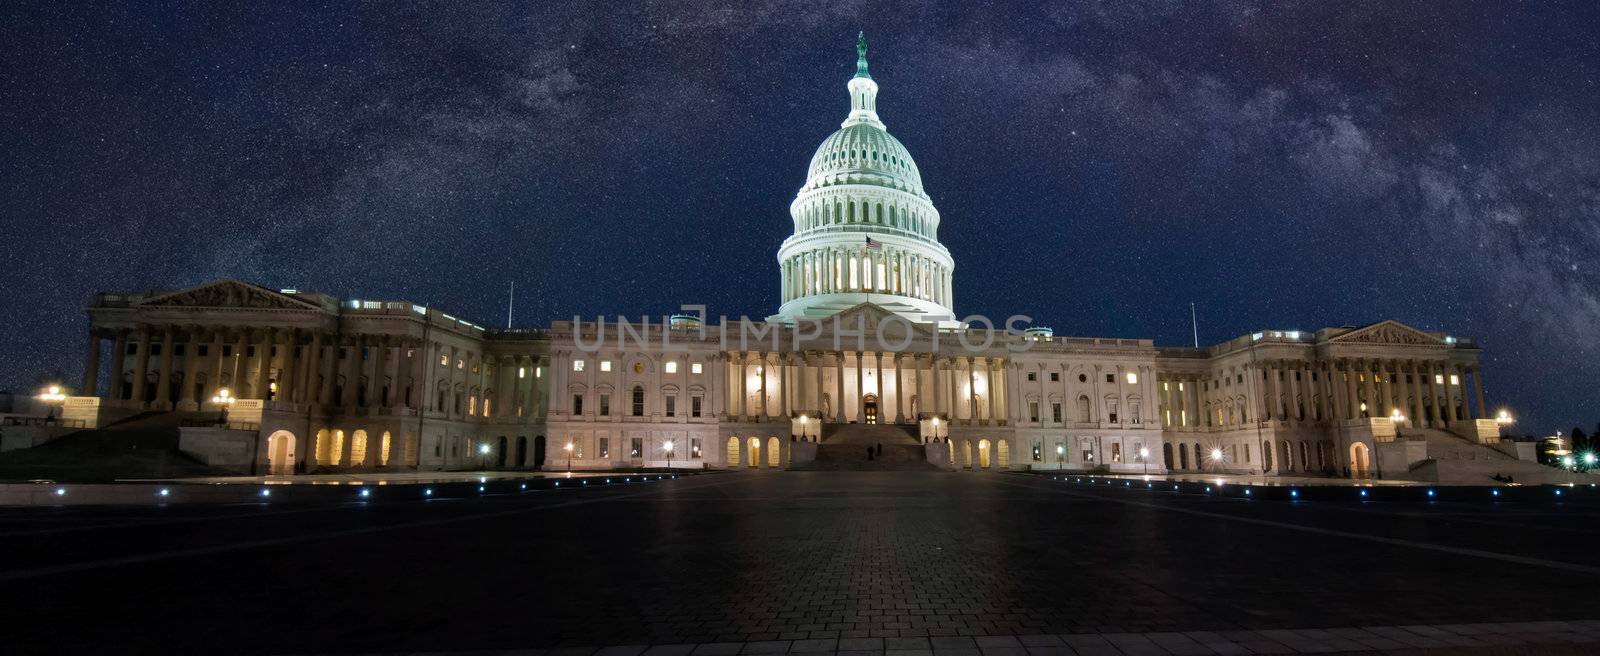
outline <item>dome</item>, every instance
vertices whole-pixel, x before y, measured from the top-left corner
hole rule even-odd
[[[841,184],[868,184],[890,187],[925,197],[919,172],[914,161],[902,143],[882,128],[866,123],[856,123],[842,128],[831,135],[819,146],[810,163],[805,190]]]

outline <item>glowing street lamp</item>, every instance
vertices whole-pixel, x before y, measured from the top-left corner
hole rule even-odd
[[[1390,418],[1392,422],[1397,425],[1405,421],[1407,417],[1397,408],[1392,411]]]
[[[1140,447],[1138,451],[1138,454],[1143,465],[1143,471],[1144,475],[1148,476],[1148,462],[1149,452],[1148,448]]]
[[[1223,459],[1223,451],[1219,448],[1213,448],[1209,453],[1211,461],[1214,465],[1220,465]]]
[[[1586,467],[1593,466],[1596,462],[1597,458],[1596,453],[1590,452],[1583,455],[1583,461]]]
[[[480,470],[486,469],[486,463],[487,457],[491,452],[491,446],[486,442],[481,444],[480,444],[477,450],[480,456]]]
[[[572,456],[574,449],[574,444],[570,441],[563,446],[568,455],[568,472],[570,476],[572,468],[571,461],[572,463]]]
[[[666,453],[668,470],[670,470],[672,466],[671,462],[674,454],[674,444],[670,439],[663,444]]]
[[[1502,408],[1498,412],[1495,419],[1496,423],[1503,427],[1515,423],[1515,420],[1507,409]]]
[[[1058,457],[1058,470],[1064,469],[1064,453],[1065,449],[1063,444],[1056,444],[1056,450]]]
[[[57,384],[51,384],[44,388],[37,396],[39,400],[52,403],[56,403],[63,402],[67,396],[61,386]]]
[[[213,404],[225,407],[232,405],[235,401],[228,387],[223,387],[218,389],[216,393],[210,400]]]

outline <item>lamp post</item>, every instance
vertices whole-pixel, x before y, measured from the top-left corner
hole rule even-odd
[[[1064,455],[1065,449],[1064,445],[1058,443],[1055,450],[1056,450],[1058,457],[1058,471],[1064,469]]]
[[[1213,448],[1209,453],[1211,461],[1214,467],[1217,466],[1221,463],[1223,456],[1223,451],[1219,448]]]
[[[568,472],[570,475],[572,468],[572,456],[574,449],[574,444],[570,441],[565,444],[564,448],[568,455]]]
[[[1149,449],[1141,446],[1138,452],[1143,468],[1143,472],[1145,476],[1148,476],[1148,461]]]
[[[669,472],[672,466],[671,463],[673,455],[674,443],[670,440],[664,443],[664,448],[666,452],[667,460],[667,465]]]
[[[218,425],[226,425],[228,409],[236,400],[232,397],[230,389],[226,387],[223,387],[218,389],[215,395],[211,398],[211,402],[220,408],[218,420]]]
[[[478,448],[478,452],[480,456],[480,470],[485,470],[487,457],[491,451],[491,446],[487,443],[481,443]]]

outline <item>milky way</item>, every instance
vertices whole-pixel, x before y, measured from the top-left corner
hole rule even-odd
[[[1197,304],[1202,341],[1216,342],[1260,329],[1309,329],[1390,319],[1477,339],[1485,349],[1487,394],[1523,417],[1517,432],[1545,432],[1600,420],[1593,383],[1600,361],[1600,56],[1593,3],[1146,3],[1123,1],[1048,9],[902,3],[700,3],[352,4],[270,3],[6,4],[0,12],[0,193],[6,262],[0,270],[0,386],[23,391],[54,375],[75,381],[85,342],[83,308],[94,292],[172,288],[223,277],[360,298],[410,298],[489,325],[504,320],[507,285],[517,283],[516,323],[528,326],[574,315],[668,313],[683,303],[708,303],[713,314],[765,316],[780,304],[775,249],[791,228],[787,210],[815,147],[845,118],[856,31],[867,31],[883,121],[909,147],[942,214],[941,239],[954,254],[957,312],[1030,315],[1064,335],[1149,337],[1174,346],[1189,341],[1189,302]]]

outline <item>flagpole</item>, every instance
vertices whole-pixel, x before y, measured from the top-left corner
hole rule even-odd
[[[506,328],[509,330],[512,326],[512,314],[514,305],[515,285],[514,281],[511,281],[510,286],[510,291],[508,301],[507,317]]]
[[[1193,343],[1195,348],[1199,348],[1198,338],[1197,317],[1195,311],[1195,304],[1191,301],[1191,316],[1193,335]]]

